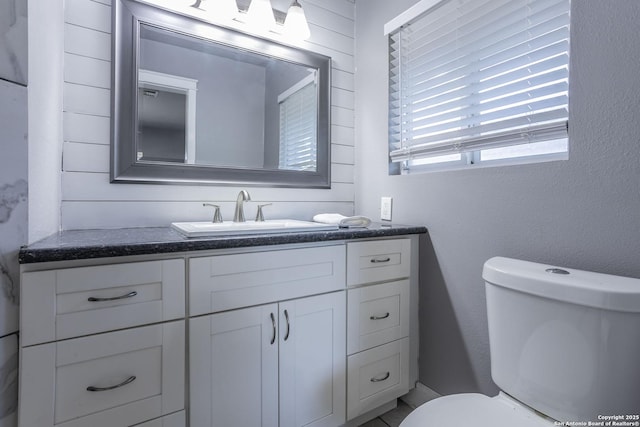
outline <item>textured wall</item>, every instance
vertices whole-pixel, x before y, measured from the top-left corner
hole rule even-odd
[[[394,221],[426,225],[430,231],[430,240],[423,243],[421,267],[421,327],[420,378],[424,384],[443,394],[467,391],[480,391],[492,394],[497,390],[491,380],[484,288],[481,272],[484,261],[498,255],[640,278],[640,143],[640,86],[637,79],[640,66],[640,40],[637,34],[637,24],[640,19],[640,3],[636,0],[617,0],[609,2],[572,1],[572,20],[570,102],[570,155],[567,161],[401,176],[387,176],[387,44],[382,25],[417,1],[356,0],[356,212],[378,218],[380,195],[394,196]]]

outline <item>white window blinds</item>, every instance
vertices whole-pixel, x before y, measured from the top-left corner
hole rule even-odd
[[[317,87],[314,76],[300,82],[279,97],[280,113],[280,141],[279,168],[291,170],[316,170],[317,154],[317,118],[316,95]]]
[[[567,137],[568,99],[569,0],[443,0],[389,35],[390,66],[389,81],[389,133],[391,162],[424,159],[456,153],[558,139]]]

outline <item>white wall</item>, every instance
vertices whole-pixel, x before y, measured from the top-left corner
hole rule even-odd
[[[111,13],[110,0],[67,0],[65,5],[64,86],[64,126],[63,163],[61,175],[61,229],[151,226],[162,226],[178,220],[207,220],[212,212],[202,206],[202,202],[217,202],[222,205],[222,214],[227,219],[231,218],[237,193],[242,187],[109,184],[109,134],[111,49],[110,43]],[[274,202],[265,212],[266,217],[281,217],[310,218],[314,213],[335,211],[350,215],[353,211],[354,189],[353,177],[354,161],[353,73],[354,69],[354,4],[348,0],[308,0],[303,4],[311,27],[312,38],[300,46],[332,57],[332,188],[328,190],[313,190],[260,187],[247,187],[254,202]],[[254,214],[254,209],[250,203],[245,211],[248,218]]]
[[[28,149],[29,165],[29,242],[33,242],[58,231],[60,224],[60,175],[62,136],[62,104],[63,54],[64,32],[62,7],[64,0],[51,0],[46,2],[28,2],[29,10],[29,48],[28,125],[29,145]]]
[[[428,227],[430,240],[423,241],[421,267],[421,325],[420,379],[424,384],[444,394],[466,391],[497,392],[491,380],[484,289],[481,273],[484,260],[499,255],[640,278],[640,114],[640,40],[637,29],[640,21],[640,3],[636,0],[617,0],[610,2],[572,0],[570,103],[570,160],[538,164],[402,176],[387,176],[387,41],[383,34],[383,25],[417,0],[356,0],[356,212],[378,218],[381,195],[394,197],[394,220],[399,223],[421,224]]]

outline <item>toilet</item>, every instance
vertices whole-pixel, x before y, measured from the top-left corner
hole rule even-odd
[[[482,276],[485,282],[492,378],[501,391],[495,398],[473,393],[444,396],[421,405],[401,423],[401,427],[454,427],[472,425],[476,427],[547,427],[555,425],[606,425],[607,421],[635,423],[640,412],[640,290],[640,279],[629,278],[564,268],[495,256],[485,263]]]

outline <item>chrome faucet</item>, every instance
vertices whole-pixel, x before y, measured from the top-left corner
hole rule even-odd
[[[214,208],[215,209],[212,221],[214,223],[222,223],[223,221],[220,211],[220,206],[218,205],[207,203],[203,203],[203,206],[210,206]]]
[[[243,202],[251,200],[249,193],[245,190],[241,190],[238,195],[236,205],[233,222],[245,222],[244,212],[243,207]]]

